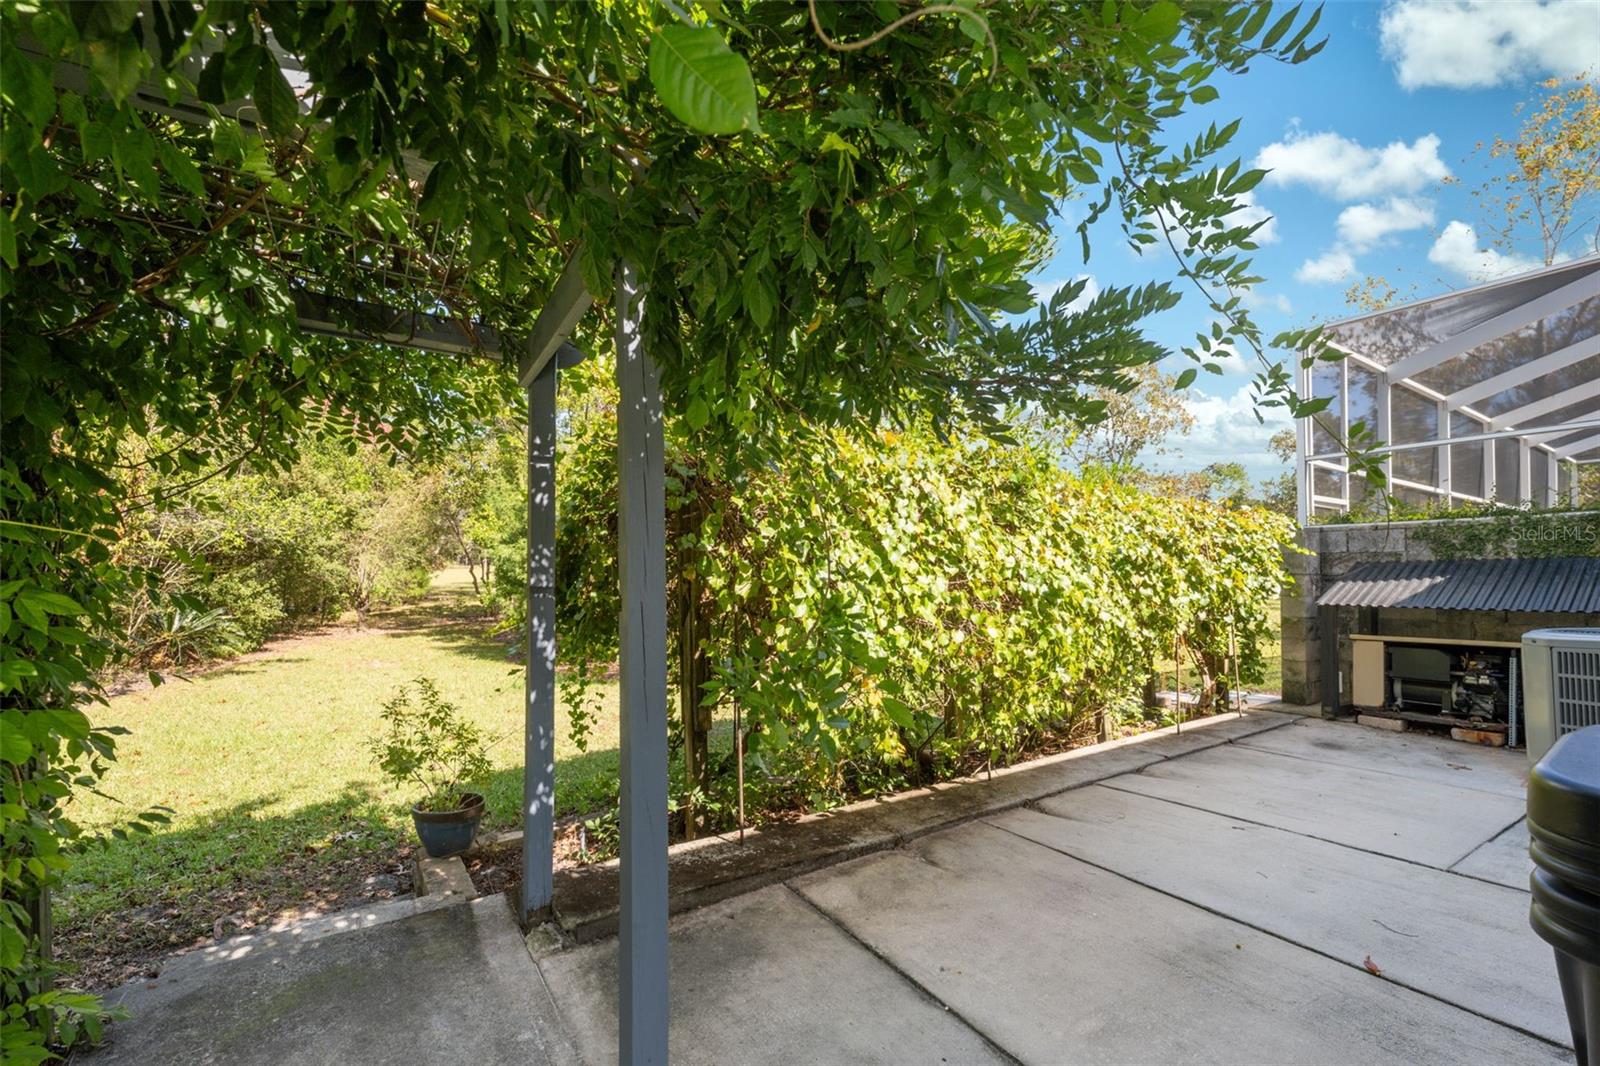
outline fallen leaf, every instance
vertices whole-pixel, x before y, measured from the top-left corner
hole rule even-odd
[[[1373,961],[1369,954],[1364,959],[1363,964],[1365,969],[1370,973],[1375,976],[1381,975],[1382,971]]]

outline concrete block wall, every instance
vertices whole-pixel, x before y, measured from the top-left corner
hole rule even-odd
[[[1324,683],[1337,684],[1336,675],[1322,664],[1321,618],[1315,601],[1329,585],[1362,564],[1383,561],[1427,561],[1435,556],[1419,532],[1435,522],[1413,521],[1381,524],[1328,525],[1303,528],[1298,534],[1299,551],[1286,552],[1285,565],[1293,580],[1281,596],[1283,636],[1283,698],[1289,703],[1310,704],[1322,701]],[[1529,629],[1559,626],[1600,626],[1600,615],[1545,614],[1516,612],[1474,612],[1390,609],[1374,611],[1366,626],[1357,629],[1359,609],[1341,607],[1334,616],[1339,634],[1337,676],[1349,677],[1351,650],[1347,635],[1353,630],[1400,636],[1447,636],[1459,639],[1516,641]]]

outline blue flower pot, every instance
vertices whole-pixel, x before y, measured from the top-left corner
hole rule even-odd
[[[460,797],[461,807],[447,811],[426,811],[413,806],[413,821],[424,849],[430,857],[439,858],[455,855],[465,851],[473,842],[484,811],[484,797],[475,793],[465,793]]]

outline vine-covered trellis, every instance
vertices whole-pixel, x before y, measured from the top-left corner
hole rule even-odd
[[[1238,123],[1215,124],[1190,143],[1168,148],[1161,123],[1217,97],[1210,78],[1262,58],[1298,62],[1315,53],[1315,14],[1257,4],[997,5],[886,23],[875,5],[438,2],[106,0],[57,6],[2,0],[0,30],[4,154],[0,164],[0,294],[6,307],[0,470],[0,761],[4,761],[0,934],[6,1060],[37,1061],[99,1024],[96,1000],[57,992],[39,904],[82,841],[69,816],[73,790],[94,786],[114,754],[115,729],[91,724],[98,672],[116,652],[109,607],[120,584],[141,578],[116,566],[118,440],[157,431],[173,443],[145,460],[191,486],[247,464],[287,464],[316,412],[406,426],[405,446],[425,451],[539,381],[570,333],[580,349],[621,351],[623,469],[639,475],[624,582],[641,603],[658,594],[659,410],[670,409],[724,450],[754,462],[781,443],[786,419],[859,427],[923,418],[999,431],[1011,403],[1087,419],[1098,414],[1084,387],[1123,383],[1122,370],[1169,354],[1140,333],[1139,321],[1179,300],[1178,285],[1106,289],[1078,313],[998,323],[1033,306],[1028,276],[1052,251],[1052,206],[1080,194],[1093,221],[1119,217],[1130,244],[1167,246],[1180,282],[1224,326],[1195,345],[1186,385],[1221,346],[1266,347],[1243,307],[1255,223],[1237,213],[1262,174],[1222,160]],[[651,819],[665,817],[664,755],[648,705],[661,694],[659,628],[647,617],[625,670],[624,913],[624,1053],[637,1062],[665,1057],[664,841]],[[1299,410],[1286,368],[1263,364],[1261,399]],[[534,429],[548,394],[535,387]]]

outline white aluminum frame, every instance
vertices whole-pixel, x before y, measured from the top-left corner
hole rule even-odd
[[[1434,496],[1448,502],[1489,502],[1502,497],[1495,441],[1517,440],[1515,500],[1522,505],[1557,506],[1561,501],[1562,463],[1570,473],[1568,499],[1577,503],[1577,467],[1600,460],[1599,432],[1557,445],[1545,439],[1600,428],[1600,376],[1567,387],[1558,392],[1493,416],[1473,406],[1600,354],[1600,335],[1584,339],[1446,395],[1415,380],[1414,376],[1581,302],[1600,297],[1600,256],[1576,263],[1565,263],[1464,291],[1487,292],[1549,273],[1591,268],[1562,285],[1387,365],[1338,342],[1323,342],[1340,356],[1337,429],[1342,445],[1350,439],[1350,364],[1359,365],[1380,377],[1371,430],[1381,444],[1370,452],[1381,458],[1388,485]],[[1312,418],[1296,421],[1297,508],[1302,525],[1324,510],[1347,511],[1352,503],[1352,478],[1364,476],[1350,470],[1350,450],[1315,452]],[[1393,444],[1393,395],[1398,388],[1435,404],[1438,413],[1434,439]],[[1427,484],[1393,476],[1393,455],[1422,449],[1438,450],[1436,484]],[[1452,462],[1452,448],[1478,441],[1483,446],[1482,469],[1476,485],[1462,485]],[[1295,381],[1302,400],[1315,396],[1315,364],[1300,367]],[[1557,424],[1530,426],[1528,422],[1591,401],[1598,402]],[[1316,492],[1316,472],[1343,475],[1337,496]],[[1458,435],[1450,423],[1457,412],[1470,418],[1483,430]],[[1546,456],[1543,484],[1534,484],[1533,456],[1537,450]],[[1352,321],[1394,313],[1397,309],[1348,320]]]

